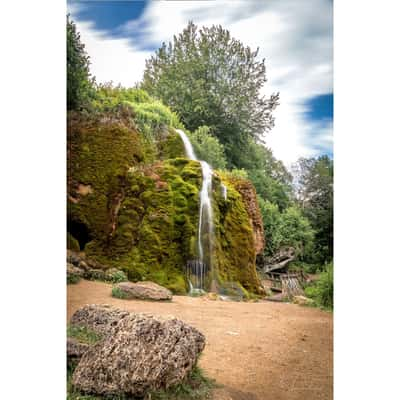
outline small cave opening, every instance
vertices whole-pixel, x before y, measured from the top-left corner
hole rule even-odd
[[[92,240],[88,227],[83,223],[82,222],[70,219],[67,219],[67,230],[79,243],[80,249],[83,250],[86,244]]]

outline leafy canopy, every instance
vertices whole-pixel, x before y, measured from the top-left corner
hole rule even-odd
[[[279,94],[273,95],[268,99],[261,95],[260,90],[266,81],[264,60],[257,61],[258,50],[253,51],[231,36],[229,31],[214,25],[210,28],[204,27],[199,30],[193,22],[189,22],[187,27],[167,45],[163,43],[161,48],[147,62],[141,87],[151,95],[160,99],[178,113],[187,129],[194,131],[205,124],[225,148],[225,153],[228,157],[228,167],[240,167],[240,148],[244,146],[249,138],[258,139],[264,131],[271,129],[274,123],[272,112],[278,103]]]

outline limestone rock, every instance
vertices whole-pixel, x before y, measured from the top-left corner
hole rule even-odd
[[[293,303],[301,305],[310,305],[314,303],[315,302],[311,299],[301,295],[297,295],[299,296],[293,296]]]
[[[79,360],[83,355],[89,348],[90,347],[88,344],[79,342],[77,339],[68,337],[67,340],[67,359],[70,360]]]
[[[77,267],[72,264],[67,262],[67,275],[76,275],[80,277],[82,277],[84,273],[84,272],[81,268]]]
[[[167,289],[153,282],[146,281],[134,283],[132,282],[122,282],[116,285],[120,290],[126,294],[126,298],[131,299],[156,300],[172,300],[172,293]]]
[[[164,319],[142,314],[131,314],[122,318],[115,327],[113,333],[91,347],[82,357],[74,372],[72,380],[73,385],[82,392],[104,395],[126,395],[143,396],[149,391],[169,387],[182,381],[192,369],[205,345],[205,337],[196,329],[175,318],[169,319]]]
[[[250,181],[244,180],[238,180],[235,184],[235,189],[241,194],[247,213],[248,213],[253,231],[255,251],[257,255],[262,253],[265,246],[264,231],[262,218],[257,199],[256,191],[253,185]]]
[[[77,310],[72,316],[70,321],[72,325],[74,325],[88,328],[101,335],[105,336],[112,333],[115,327],[121,319],[129,315],[129,312],[114,308],[109,305],[105,304],[103,305],[87,305]]]

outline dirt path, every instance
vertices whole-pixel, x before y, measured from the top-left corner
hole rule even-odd
[[[68,320],[76,309],[85,304],[111,304],[130,311],[146,312],[162,315],[173,315],[196,327],[205,334],[207,340],[200,364],[208,376],[224,386],[215,392],[215,400],[329,400],[333,398],[333,320],[331,314],[315,309],[289,304],[268,302],[248,303],[214,301],[203,298],[195,298],[183,296],[175,296],[172,302],[162,303],[120,300],[111,297],[111,285],[98,282],[82,281],[75,285],[68,285]]]

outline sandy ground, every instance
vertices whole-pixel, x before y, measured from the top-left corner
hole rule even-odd
[[[214,393],[214,400],[306,400],[333,399],[333,314],[292,304],[265,302],[252,303],[216,301],[208,299],[183,296],[175,296],[172,302],[162,303],[116,299],[111,297],[111,285],[84,280],[74,285],[68,285],[67,313],[69,318],[75,310],[86,304],[111,304],[130,311],[147,312],[160,315],[173,315],[196,327],[205,334],[207,341],[200,363],[206,374],[223,386]]]

